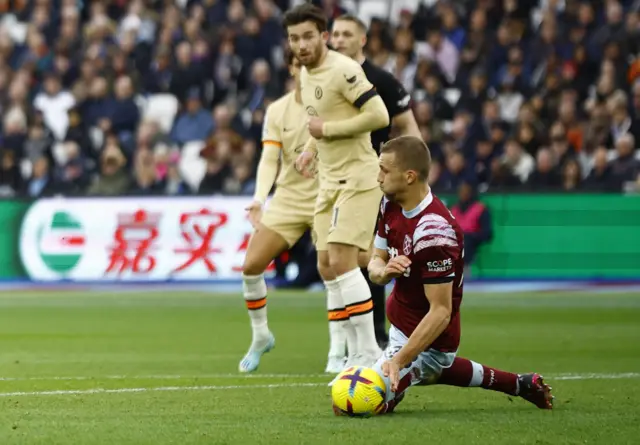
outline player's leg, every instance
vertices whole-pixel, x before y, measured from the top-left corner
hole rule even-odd
[[[503,393],[514,396],[519,396],[543,409],[551,409],[553,405],[553,398],[550,387],[544,383],[543,377],[536,373],[524,374],[520,375],[486,366],[462,357],[456,357],[451,366],[443,369],[436,381],[424,383],[440,384],[461,387],[478,387]]]
[[[282,235],[262,224],[254,233],[249,242],[243,266],[243,294],[250,318],[253,333],[251,346],[239,365],[239,371],[244,372],[250,372],[257,369],[262,355],[274,347],[274,338],[268,327],[267,314],[267,288],[264,276],[264,272],[272,260],[283,251],[288,248],[289,244]]]
[[[318,255],[318,270],[327,291],[327,309],[330,343],[327,365],[324,372],[333,373],[338,373],[344,368],[346,357],[345,345],[350,353],[355,353],[357,343],[355,331],[352,326],[341,295],[339,286],[336,280],[336,276],[330,265],[327,249],[327,237],[331,223],[332,201],[333,197],[331,192],[321,190],[318,200],[313,222],[315,238],[315,243]]]
[[[350,323],[348,314],[343,303],[338,284],[334,273],[329,264],[328,253],[325,249],[318,252],[318,271],[323,280],[327,294],[327,311],[329,327],[329,334],[330,344],[327,363],[325,370],[328,373],[338,373],[344,369],[346,359],[347,333],[350,332],[349,339],[352,344],[351,348],[355,348],[355,333]]]
[[[410,365],[400,370],[400,379],[396,393],[390,391],[390,382],[388,378],[383,376],[382,365],[386,360],[391,360],[396,353],[407,343],[408,339],[402,332],[392,325],[389,332],[389,344],[382,355],[373,367],[384,379],[387,390],[387,395],[385,401],[385,406],[380,410],[379,414],[391,413],[404,397],[406,391],[409,387],[421,384],[425,380],[433,380],[435,376],[439,376],[444,368],[450,366],[455,357],[455,353],[445,353],[431,349],[420,354],[416,358]]]
[[[343,301],[349,314],[349,318],[356,331],[357,339],[356,362],[347,364],[371,366],[380,355],[380,349],[376,342],[372,311],[373,307],[370,290],[358,264],[358,256],[360,251],[365,251],[370,247],[382,192],[376,188],[365,191],[352,191],[346,190],[340,191],[334,205],[331,223],[328,238],[328,251],[330,265],[336,275]]]
[[[385,287],[372,282],[369,278],[367,267],[371,257],[371,248],[368,251],[359,253],[359,265],[370,289],[373,305],[373,317],[376,340],[381,349],[385,349],[388,342],[388,338],[386,326],[386,294]]]

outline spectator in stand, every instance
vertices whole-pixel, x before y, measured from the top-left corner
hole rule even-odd
[[[157,181],[157,173],[153,155],[149,150],[138,151],[135,161],[134,174],[134,178],[129,190],[130,194],[142,196],[148,196],[160,194],[164,191],[161,183]]]
[[[535,168],[535,162],[533,157],[525,151],[518,141],[514,139],[510,139],[505,145],[504,161],[512,173],[514,175],[519,179],[521,183],[525,183]]]
[[[582,174],[580,165],[576,159],[571,158],[563,165],[562,172],[562,190],[568,192],[574,191],[578,191],[582,189]]]
[[[42,156],[33,163],[33,173],[31,179],[26,183],[27,195],[32,198],[36,198],[52,196],[56,193],[56,185],[54,180],[51,175],[49,161],[46,157]]]
[[[65,137],[68,126],[68,110],[72,108],[75,104],[75,99],[71,93],[62,89],[60,78],[54,73],[51,72],[46,74],[45,78],[43,91],[37,94],[34,101],[34,108],[43,113],[45,123],[53,133],[57,140],[61,140]]]
[[[469,266],[473,264],[478,250],[481,245],[485,244],[491,240],[493,235],[490,212],[487,207],[478,200],[476,191],[471,183],[466,182],[462,182],[458,188],[458,202],[451,208],[451,212],[458,222],[464,234],[465,260],[465,275],[469,276]]]
[[[184,111],[180,113],[176,120],[171,133],[171,140],[180,146],[192,141],[205,140],[214,131],[214,122],[211,113],[203,109],[199,89],[193,89],[189,91],[184,104]]]
[[[188,195],[192,192],[184,181],[181,175],[178,167],[179,159],[179,155],[176,151],[169,155],[169,160],[166,175],[164,179],[164,193],[170,196],[181,196]]]
[[[558,188],[560,185],[560,176],[557,169],[552,152],[546,148],[538,150],[535,169],[528,178],[527,184],[531,190],[549,190]]]
[[[18,195],[22,190],[23,185],[19,167],[16,163],[16,156],[14,152],[10,150],[2,150],[0,156],[0,196],[5,197],[12,197]]]
[[[87,193],[91,195],[116,196],[126,194],[130,188],[131,181],[128,173],[126,170],[126,159],[117,143],[109,142],[102,152],[100,167],[100,174],[89,188]]]
[[[616,148],[616,157],[611,163],[611,170],[616,183],[616,191],[622,191],[625,183],[630,182],[635,180],[638,174],[639,166],[634,154],[635,144],[635,140],[632,134],[626,133],[618,138],[615,146]]]
[[[440,181],[444,187],[442,191],[446,191],[450,192],[458,189],[459,185],[463,182],[475,183],[475,172],[469,168],[462,152],[456,150],[448,153],[446,164],[447,170],[443,172]]]

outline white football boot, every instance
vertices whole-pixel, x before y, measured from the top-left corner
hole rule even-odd
[[[272,350],[275,346],[275,338],[270,331],[268,340],[266,344],[263,348],[255,349],[252,346],[247,353],[239,363],[239,371],[243,373],[253,372],[258,368],[262,355]]]
[[[340,357],[330,355],[328,358],[327,364],[325,369],[325,373],[334,374],[339,374],[344,368],[345,370],[346,359],[344,356]]]

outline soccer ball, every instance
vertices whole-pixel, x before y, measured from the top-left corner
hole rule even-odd
[[[336,378],[332,386],[332,397],[334,412],[338,415],[346,415],[352,417],[368,417],[377,414],[384,405],[386,393],[386,386],[384,380],[377,372],[370,368],[356,366],[352,366],[342,371]]]

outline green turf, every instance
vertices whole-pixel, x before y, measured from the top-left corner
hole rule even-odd
[[[486,364],[520,372],[535,370],[544,374],[557,396],[555,411],[544,412],[521,400],[478,389],[423,387],[412,389],[395,415],[364,420],[333,417],[325,376],[321,376],[328,344],[323,295],[281,293],[270,296],[269,315],[278,346],[265,359],[259,372],[248,378],[236,374],[236,366],[250,340],[249,322],[240,297],[186,293],[127,294],[37,293],[0,294],[0,445],[11,444],[332,444],[625,444],[638,443],[640,415],[640,295],[606,294],[570,294],[466,295],[463,307],[463,338],[460,354]],[[94,389],[115,390],[141,387],[139,392],[87,393]],[[75,391],[79,393],[41,394],[48,391]]]

